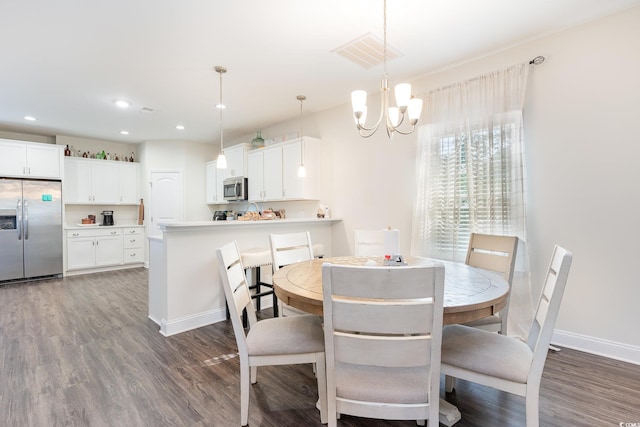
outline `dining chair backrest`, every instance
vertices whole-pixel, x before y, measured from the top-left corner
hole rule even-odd
[[[517,236],[505,236],[471,233],[465,264],[502,273],[509,284],[511,284],[514,270],[518,240]]]
[[[533,352],[533,360],[530,375],[539,378],[542,373],[547,353],[551,340],[567,280],[572,261],[572,253],[556,244],[553,251],[537,306],[527,340],[527,344]]]
[[[270,234],[270,244],[273,262],[273,272],[277,271],[281,267],[298,262],[312,260],[313,258],[313,249],[309,232],[298,232],[294,233]]]
[[[216,250],[220,275],[238,347],[240,353],[247,353],[246,335],[242,320],[242,312],[246,309],[247,315],[249,322],[249,327],[253,326],[257,321],[255,312],[245,273],[237,243],[233,241]]]
[[[354,240],[355,256],[381,256],[385,255],[384,236],[384,232],[383,228],[378,230],[354,230]]]
[[[325,263],[322,268],[324,326],[327,363],[328,409],[330,427],[337,413],[376,418],[391,419],[438,420],[440,373],[440,357],[443,316],[444,268],[440,263],[424,266],[380,267],[336,265]]]

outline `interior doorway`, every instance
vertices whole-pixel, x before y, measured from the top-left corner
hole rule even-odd
[[[150,203],[149,213],[150,219],[149,235],[156,236],[161,234],[158,223],[178,222],[183,220],[183,197],[182,172],[177,170],[150,171],[150,187],[149,191]]]

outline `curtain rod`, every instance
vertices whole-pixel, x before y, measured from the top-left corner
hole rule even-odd
[[[538,65],[542,64],[545,60],[545,57],[543,56],[537,56],[528,62],[531,65]]]

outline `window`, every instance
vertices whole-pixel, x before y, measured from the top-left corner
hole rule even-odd
[[[418,155],[418,191],[414,213],[414,229],[411,253],[430,257],[464,261],[471,232],[512,235],[525,239],[523,146],[522,137],[522,104],[512,102],[519,99],[522,103],[526,69],[523,65],[429,93],[427,100],[428,123],[420,128]],[[514,85],[514,79],[522,84]]]

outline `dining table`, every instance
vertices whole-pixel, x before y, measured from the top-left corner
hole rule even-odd
[[[443,314],[443,325],[464,323],[490,316],[499,311],[506,305],[511,287],[501,274],[456,262],[413,256],[408,256],[402,260],[408,265],[432,265],[440,262],[445,268]],[[291,264],[278,269],[272,277],[274,291],[279,300],[283,303],[312,314],[323,315],[322,264],[327,263],[344,265],[377,266],[385,266],[385,259],[381,257],[366,257],[344,256],[342,257],[320,258]],[[457,407],[441,398],[439,409],[439,422],[447,426],[452,426],[462,418]]]
[[[432,265],[437,262],[443,264],[445,268],[444,308],[443,325],[465,323],[493,315],[506,306],[510,288],[508,282],[503,278],[502,274],[456,262],[413,256],[406,256],[403,261],[409,265]],[[283,303],[312,314],[323,315],[322,271],[322,263],[346,265],[371,265],[384,266],[385,261],[383,257],[366,257],[344,256],[342,257],[320,258],[287,265],[274,272],[272,280],[275,293],[279,300]]]

